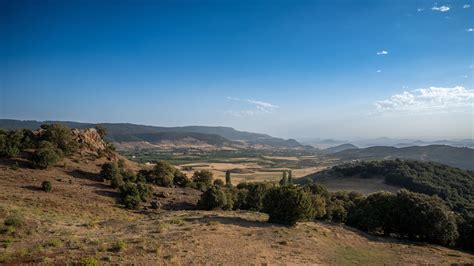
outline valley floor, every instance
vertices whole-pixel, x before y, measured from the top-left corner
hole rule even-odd
[[[130,263],[140,265],[149,264],[223,264],[227,265],[248,264],[362,264],[433,264],[474,263],[474,254],[432,245],[375,237],[344,226],[322,223],[308,222],[289,228],[265,222],[267,218],[265,214],[250,212],[212,212],[193,210],[200,193],[192,189],[155,188],[155,197],[161,204],[162,210],[143,209],[139,211],[128,211],[115,203],[115,191],[97,177],[102,161],[68,161],[65,165],[42,171],[29,169],[21,165],[19,169],[15,169],[7,162],[0,162],[0,219],[3,227],[0,233],[0,263],[10,264],[33,263],[60,263],[97,260],[102,264]],[[43,180],[50,180],[54,191],[47,193],[38,189]],[[4,227],[2,222],[8,217],[17,217],[19,223],[14,226]]]

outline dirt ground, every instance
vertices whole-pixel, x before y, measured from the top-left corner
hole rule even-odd
[[[116,191],[98,177],[100,166],[105,160],[87,161],[73,158],[47,170],[34,170],[21,163],[18,169],[8,161],[0,161],[0,263],[10,265],[31,263],[44,264],[63,264],[73,262],[98,261],[103,264],[172,265],[209,264],[239,265],[244,264],[316,264],[360,265],[431,264],[474,263],[474,254],[428,244],[403,242],[394,239],[374,237],[344,226],[322,223],[308,222],[289,228],[265,222],[268,216],[260,213],[239,211],[226,212],[220,211],[207,212],[194,209],[201,192],[191,189],[165,188],[155,187],[153,199],[160,203],[162,209],[156,210],[145,208],[135,211],[126,210],[115,202]],[[49,194],[38,189],[44,180],[50,180],[54,189]],[[12,226],[4,226],[4,220],[13,216],[18,222]]]

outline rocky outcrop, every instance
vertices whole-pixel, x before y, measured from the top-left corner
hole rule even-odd
[[[104,141],[95,128],[89,128],[85,129],[74,129],[71,131],[73,135],[83,148],[85,148],[93,152],[98,153],[107,149],[107,143]]]

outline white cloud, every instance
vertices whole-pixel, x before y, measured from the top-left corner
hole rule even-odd
[[[424,10],[424,8],[418,8],[417,11],[420,12]]]
[[[425,89],[419,89],[411,91],[403,91],[402,93],[393,95],[388,99],[375,102],[374,104],[377,110],[381,112],[392,112],[403,111],[420,113],[421,112],[446,111],[453,111],[464,108],[472,108],[474,105],[474,90],[470,90],[461,86],[457,86],[452,88],[432,87]]]
[[[380,69],[375,72],[380,73],[383,71],[381,70]]]
[[[472,7],[468,4],[464,4],[466,5],[463,5],[463,9],[466,9]]]
[[[227,111],[226,113],[233,116],[238,117],[248,117],[263,114],[269,114],[274,112],[274,110],[280,107],[271,103],[252,99],[242,99],[230,97],[227,97],[228,100],[245,103],[253,108],[249,109],[247,109],[236,111]]]
[[[433,11],[446,12],[450,10],[450,7],[446,6],[442,6],[438,7],[439,6],[435,6],[431,8]]]
[[[466,29],[466,32],[474,32],[474,29],[473,28],[470,28]]]
[[[246,101],[249,103],[256,105],[256,107],[258,107],[266,109],[272,109],[277,108],[279,107],[270,103],[256,100],[247,99]]]
[[[387,55],[388,53],[388,51],[384,50],[377,52],[377,55]]]

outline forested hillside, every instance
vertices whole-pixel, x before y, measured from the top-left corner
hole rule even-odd
[[[357,176],[363,178],[378,178],[383,177],[386,183],[406,188],[415,192],[431,195],[437,195],[446,201],[451,208],[456,211],[474,213],[474,172],[470,171],[466,171],[438,163],[407,160],[384,160],[382,161],[358,162],[336,166],[332,168],[331,174],[343,176]]]

